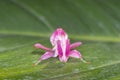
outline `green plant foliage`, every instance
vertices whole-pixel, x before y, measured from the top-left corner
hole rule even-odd
[[[0,80],[119,80],[120,78],[120,4],[120,0],[0,0]],[[49,35],[60,25],[68,34],[71,40],[71,43],[77,41],[82,41],[83,45],[77,48],[81,53],[86,61],[90,61],[90,64],[83,63],[78,59],[72,58],[71,57],[67,63],[63,63],[58,60],[58,58],[51,58],[42,62],[33,68],[32,64],[38,60],[40,56],[44,53],[44,50],[36,49],[32,46],[36,43],[40,43],[44,45],[52,48],[52,47],[49,41]]]

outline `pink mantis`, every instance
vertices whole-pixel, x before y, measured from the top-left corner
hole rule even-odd
[[[61,62],[67,62],[70,56],[71,57],[78,58],[85,63],[89,63],[84,60],[83,59],[81,53],[78,51],[74,49],[82,44],[81,42],[77,42],[70,44],[70,39],[68,37],[67,33],[61,28],[57,28],[53,33],[50,38],[50,41],[53,47],[52,49],[50,48],[48,48],[39,43],[37,43],[34,45],[37,49],[38,48],[42,49],[46,51],[34,65],[36,65],[42,61],[52,57],[58,57]]]

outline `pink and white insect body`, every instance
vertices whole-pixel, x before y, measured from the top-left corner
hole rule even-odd
[[[45,60],[52,57],[58,57],[61,62],[67,62],[70,56],[71,57],[78,58],[82,61],[86,63],[88,62],[84,61],[79,51],[78,51],[74,49],[82,44],[81,42],[77,42],[70,44],[70,39],[68,37],[67,33],[61,28],[57,28],[53,33],[50,38],[50,41],[53,47],[52,49],[50,48],[48,48],[39,43],[37,43],[34,45],[37,49],[38,48],[42,49],[46,51],[34,65],[36,65],[43,60]]]

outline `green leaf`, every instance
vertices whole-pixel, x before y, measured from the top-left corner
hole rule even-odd
[[[0,0],[0,80],[119,80],[120,78],[120,41],[120,1],[118,0],[73,0],[36,0]],[[67,63],[63,63],[58,60],[58,58],[51,58],[42,62],[33,68],[32,64],[37,61],[42,54],[44,54],[44,50],[36,49],[32,46],[36,43],[40,43],[44,45],[52,48],[49,39],[50,34],[60,25],[68,34],[72,42],[79,41],[83,42],[83,45],[76,49],[81,52],[82,56],[83,54],[84,59],[90,62],[90,64],[83,63],[78,59],[72,58],[71,57]]]

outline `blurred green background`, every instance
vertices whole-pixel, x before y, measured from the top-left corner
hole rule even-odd
[[[120,80],[120,0],[0,0],[0,80]],[[77,41],[82,41],[83,45],[77,48],[83,56],[85,60],[91,62],[91,64],[82,63],[79,59],[72,58],[71,57],[67,63],[60,62],[57,58],[53,58],[46,60],[42,62],[37,66],[33,68],[32,64],[37,61],[40,56],[45,52],[39,49],[34,49],[33,45],[38,42],[44,45],[52,48],[52,47],[49,41],[49,37],[51,34],[59,25],[68,33],[70,40],[71,38],[71,43]]]

